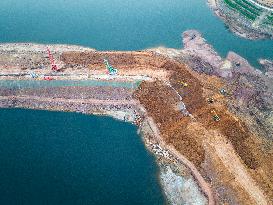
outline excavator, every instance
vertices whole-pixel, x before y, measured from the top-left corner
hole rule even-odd
[[[184,87],[188,87],[188,84],[186,82],[182,81],[177,81]]]
[[[212,117],[213,120],[217,122],[220,121],[220,117],[218,115],[215,110],[212,110],[211,112],[213,116]]]
[[[30,76],[33,78],[38,78],[40,76],[37,74],[33,71],[34,72],[30,72]]]
[[[118,70],[110,65],[109,61],[107,61],[109,60],[105,58],[104,61],[104,63],[110,75],[116,75],[118,72]]]

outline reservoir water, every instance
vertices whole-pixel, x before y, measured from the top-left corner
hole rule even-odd
[[[178,48],[182,48],[181,39],[181,33],[188,29],[196,29],[202,32],[204,36],[215,48],[222,56],[226,55],[229,50],[234,51],[246,58],[254,65],[257,66],[257,58],[268,58],[273,59],[273,40],[265,40],[253,41],[240,38],[236,36],[227,29],[223,22],[214,15],[207,5],[206,0],[140,0],[136,1],[132,0],[52,0],[25,0],[21,1],[15,0],[0,0],[0,42],[26,42],[51,43],[76,44],[95,48],[101,50],[136,50],[159,46]]]
[[[31,80],[0,80],[0,87],[4,88],[17,89],[45,88],[62,87],[71,87],[75,86],[86,87],[90,87],[95,86],[93,87],[100,86],[110,86],[116,88],[127,88],[136,89],[142,81],[130,82],[123,81],[125,82],[120,81],[120,82],[116,81],[90,80],[59,80],[47,81],[35,80],[37,81]]]
[[[164,204],[164,198],[157,180],[157,168],[154,158],[148,153],[139,137],[135,126],[106,117],[99,117],[80,114],[18,109],[0,109],[0,167],[0,204],[23,205],[63,204],[67,205],[86,204],[133,204],[153,205]]]

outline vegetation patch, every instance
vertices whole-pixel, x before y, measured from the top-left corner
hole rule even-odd
[[[257,16],[258,15],[254,13],[254,14],[250,11],[244,7],[243,7],[239,4],[234,1],[228,0],[224,0],[225,3],[232,9],[238,12],[248,19],[252,20],[253,22],[256,18]]]
[[[247,19],[251,21],[255,21],[258,17],[268,12],[263,9],[258,7],[250,2],[246,0],[223,0],[226,5],[232,10],[237,12]],[[271,14],[267,14],[261,24],[272,26],[273,24],[273,13],[269,13]]]

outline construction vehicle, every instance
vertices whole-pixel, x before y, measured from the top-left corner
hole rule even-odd
[[[56,64],[55,65],[55,61],[53,55],[51,53],[50,49],[47,47],[48,56],[50,61],[51,66],[51,70],[54,71],[58,71],[58,68]]]
[[[213,120],[217,122],[220,121],[220,117],[218,115],[215,110],[212,110],[211,112],[213,116],[212,117]]]
[[[209,97],[208,99],[207,97],[207,102],[210,104],[214,103],[214,101],[215,101],[213,97]]]
[[[104,61],[104,63],[110,75],[116,75],[118,71],[117,69],[111,66],[108,60],[108,59],[105,58]]]
[[[40,76],[34,72],[30,72],[30,76],[33,78],[38,78]]]
[[[53,77],[48,76],[44,76],[44,80],[49,81],[54,80]]]
[[[188,85],[188,84],[182,81],[178,81],[183,87],[187,87]]]
[[[227,89],[222,88],[219,90],[220,94],[222,94],[224,96],[228,96],[230,94],[225,90]]]

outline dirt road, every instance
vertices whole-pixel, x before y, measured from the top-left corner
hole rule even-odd
[[[89,99],[73,99],[55,98],[47,98],[43,97],[43,98],[35,96],[0,96],[0,100],[7,100],[11,99],[16,100],[34,100],[44,102],[53,102],[72,103],[87,103],[97,105],[136,105],[137,103],[133,100],[107,100]]]

